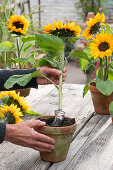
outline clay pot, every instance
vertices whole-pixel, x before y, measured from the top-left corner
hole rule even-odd
[[[89,85],[90,90],[94,106],[95,112],[98,114],[110,114],[109,109],[109,105],[111,102],[112,100],[113,102],[113,92],[110,96],[106,96],[101,93],[96,87],[95,85]]]
[[[15,89],[16,93],[20,92],[20,96],[27,97],[28,96],[30,92],[30,88],[25,88],[27,89],[20,89],[16,90]]]
[[[55,141],[55,149],[51,152],[50,153],[46,152],[40,152],[40,157],[41,155],[42,160],[50,162],[60,162],[66,159],[67,154],[69,149],[70,143],[71,143],[73,134],[76,128],[76,123],[70,126],[60,127],[53,127],[45,126],[41,128],[40,127],[40,131],[39,129],[38,132],[46,135],[54,139]],[[54,117],[52,116],[40,116],[36,119],[40,118],[41,119],[46,119]],[[66,118],[71,119],[71,118],[66,117]]]

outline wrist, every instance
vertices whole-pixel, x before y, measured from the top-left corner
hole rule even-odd
[[[11,124],[13,125],[7,124],[6,125],[6,131],[4,140],[7,141],[11,141],[9,140],[13,137],[15,129],[15,125]]]

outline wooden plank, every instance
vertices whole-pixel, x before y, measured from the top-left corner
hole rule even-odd
[[[54,164],[50,169],[51,170],[61,170],[65,169],[66,170],[70,169],[75,170],[80,170],[84,169],[91,170],[104,170],[102,169],[108,170],[112,170],[113,168],[113,126],[111,122],[111,118],[109,118],[109,115],[103,116],[99,115],[95,115],[86,125],[83,130],[79,133],[72,143],[71,146],[67,159],[63,162]]]
[[[10,143],[9,148],[8,147],[6,152],[6,148],[4,153],[4,155],[2,150],[2,153],[0,155],[0,170],[28,170],[33,169],[31,170],[36,169],[32,167],[36,164],[38,165],[38,169],[44,170],[49,168],[47,167],[50,167],[50,163],[49,162],[45,162],[41,160],[39,153],[39,152],[29,148],[25,148],[20,146],[16,146],[16,145]]]

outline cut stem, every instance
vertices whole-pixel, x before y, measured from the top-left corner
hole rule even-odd
[[[19,45],[19,37],[17,37],[17,48],[18,58],[21,58]],[[19,68],[21,68],[21,65],[19,63]]]
[[[63,73],[64,59],[64,50],[63,50],[60,57],[60,70],[62,73],[59,78],[59,90],[58,88],[59,101],[58,104],[59,102],[58,109],[58,110],[62,110],[62,83]]]

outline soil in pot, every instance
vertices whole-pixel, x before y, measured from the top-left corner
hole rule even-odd
[[[76,124],[75,119],[70,118],[66,117],[64,119],[62,125],[62,127],[51,127],[52,124],[55,118],[54,116],[39,116],[37,119],[41,120],[46,122],[46,126],[41,127],[38,131],[38,132],[46,135],[54,139],[55,141],[55,149],[51,152],[50,153],[46,152],[40,152],[40,157],[41,155],[42,160],[50,162],[59,162],[65,160],[69,149],[70,144],[72,140],[72,137],[76,128]]]
[[[95,112],[98,114],[110,114],[109,109],[109,105],[111,102],[112,100],[113,102],[113,92],[110,96],[106,96],[104,95],[97,89],[95,84],[94,83],[89,86],[92,98],[93,104],[94,104]]]
[[[60,123],[59,121],[59,126],[58,126],[57,121],[53,126],[53,123],[55,119],[55,117],[51,117],[53,118],[43,119],[39,119],[42,121],[46,122],[46,126],[55,127],[61,127],[69,126],[75,124],[75,119],[76,118],[68,119],[65,117],[64,117],[61,122],[59,119]]]

